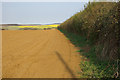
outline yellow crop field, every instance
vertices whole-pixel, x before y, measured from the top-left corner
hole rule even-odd
[[[39,28],[39,26],[16,26],[19,28]]]
[[[58,27],[60,25],[47,25],[53,27]]]
[[[54,24],[52,25],[42,25],[30,26],[10,26],[6,28],[9,30],[16,30],[25,28],[29,28],[33,29],[34,28],[38,29],[51,28],[56,28],[60,25],[56,24],[58,25]]]

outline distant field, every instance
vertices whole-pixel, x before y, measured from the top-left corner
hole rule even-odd
[[[56,24],[58,25],[54,24],[52,25],[43,25],[31,26],[3,26],[2,29],[5,30],[38,30],[49,29],[56,28],[60,25]]]

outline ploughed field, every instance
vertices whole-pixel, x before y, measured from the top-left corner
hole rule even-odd
[[[68,78],[79,77],[78,71],[79,73],[80,71],[79,65],[80,61],[80,56],[77,51],[77,49],[61,32],[56,29],[52,29],[50,30],[3,30],[2,33],[2,77],[5,78]]]

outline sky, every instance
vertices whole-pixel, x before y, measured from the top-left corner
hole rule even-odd
[[[86,2],[91,1],[93,0],[1,0],[1,2]]]
[[[45,24],[60,23],[64,22],[66,20],[78,12],[79,12],[84,9],[84,5],[88,4],[86,3],[88,2],[2,2],[2,23],[5,24]]]

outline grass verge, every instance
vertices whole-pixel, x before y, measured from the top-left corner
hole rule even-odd
[[[97,58],[97,54],[95,52],[98,47],[97,48],[94,44],[93,46],[91,41],[90,43],[90,41],[85,38],[87,37],[82,36],[72,33],[70,33],[66,31],[59,29],[58,30],[60,31],[65,34],[65,35],[76,47],[80,47],[81,49],[78,51],[76,52],[80,52],[80,55],[83,55],[83,58],[80,64],[81,72],[78,73],[81,74],[80,78],[104,78],[106,77],[113,78],[116,71],[116,67],[117,67],[115,62],[109,61],[102,61]],[[88,47],[89,45],[89,49],[90,50],[86,51],[85,47]]]

